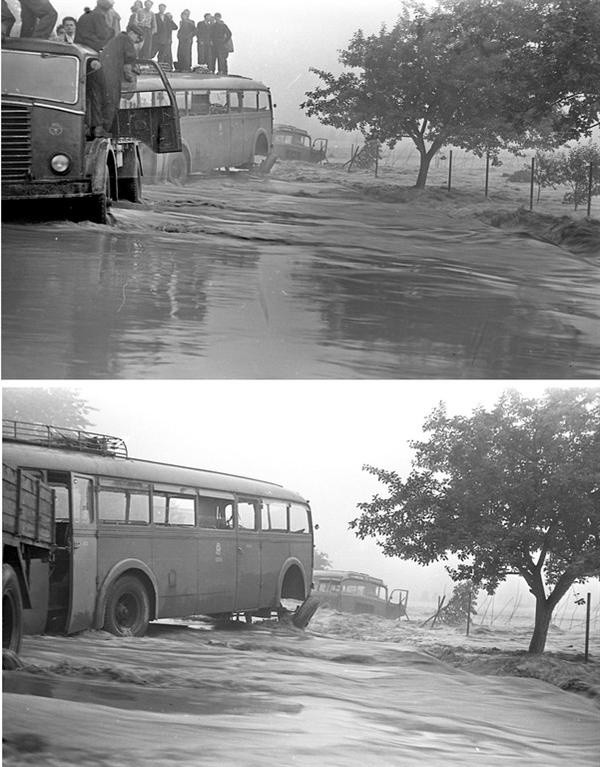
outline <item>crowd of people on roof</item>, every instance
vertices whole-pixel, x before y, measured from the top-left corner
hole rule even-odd
[[[121,28],[122,22],[121,15],[114,9],[114,0],[97,0],[94,9],[86,7],[83,14],[77,19],[68,15],[56,26],[58,15],[50,0],[19,0],[21,11],[21,26],[20,37],[34,37],[84,45],[99,52],[103,51],[110,41],[124,34],[132,43],[137,59],[155,59],[166,69],[184,72],[199,68],[204,71],[221,74],[228,74],[228,56],[233,50],[232,32],[219,13],[205,13],[202,20],[197,23],[190,18],[190,11],[186,9],[181,14],[180,23],[176,23],[164,3],[158,4],[158,12],[153,11],[153,0],[135,0],[124,33]],[[2,0],[2,37],[9,37],[16,20],[6,0]],[[176,31],[177,39],[177,55],[173,61],[173,36]],[[193,64],[194,40],[196,41],[197,64]]]

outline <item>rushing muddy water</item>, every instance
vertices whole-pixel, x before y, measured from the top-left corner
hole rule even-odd
[[[284,765],[461,765],[520,765],[596,767],[600,753],[600,710],[589,700],[533,679],[477,676],[449,666],[406,643],[364,641],[270,624],[239,625],[237,629],[211,631],[190,629],[180,626],[153,625],[147,637],[124,639],[93,631],[74,637],[30,637],[25,639],[22,670],[4,672],[4,763],[8,766],[28,764],[126,767],[188,765],[232,765],[280,767]]]
[[[495,229],[472,218],[454,217],[432,205],[381,202],[334,184],[275,179],[261,180],[241,176],[199,181],[182,188],[169,185],[146,187],[144,206],[114,207],[114,226],[64,222],[6,222],[3,232],[3,357],[5,378],[419,378],[429,377],[550,378],[591,378],[600,373],[600,263],[528,237]]]

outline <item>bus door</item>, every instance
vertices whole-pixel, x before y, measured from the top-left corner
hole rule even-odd
[[[242,611],[249,610],[259,607],[261,579],[260,534],[260,523],[261,503],[259,499],[238,498],[236,506],[236,554],[237,554],[235,611]]]
[[[244,91],[229,91],[230,140],[231,151],[230,160],[230,165],[235,167],[246,163],[253,152],[249,140],[249,132],[246,122],[244,110]],[[254,98],[254,106],[256,102],[256,93],[250,92]],[[254,139],[252,130],[252,141]]]
[[[81,475],[73,474],[71,481],[71,517],[70,598],[66,629],[68,634],[92,627],[93,623],[97,589],[96,585],[97,565],[97,529],[94,511],[94,484],[92,478]]]
[[[162,68],[154,61],[138,61],[142,71],[136,82],[123,84],[120,106],[117,112],[117,125],[116,138],[121,139],[135,139],[144,143],[156,153],[178,152],[182,150],[180,120],[175,95]]]
[[[234,498],[215,491],[199,491],[197,500],[198,550],[198,602],[196,613],[209,615],[233,612],[236,589],[236,576],[237,558],[236,539],[234,525]]]

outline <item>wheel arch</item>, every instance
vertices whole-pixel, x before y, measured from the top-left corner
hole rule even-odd
[[[305,568],[301,561],[295,557],[290,557],[284,563],[281,569],[278,581],[278,588],[277,593],[278,603],[283,598],[304,600],[307,595],[307,587],[308,581]]]
[[[266,156],[269,154],[271,147],[271,141],[267,133],[264,129],[260,128],[257,132],[254,140],[253,155],[262,155]]]
[[[147,564],[140,560],[131,558],[123,560],[112,567],[105,577],[99,590],[96,605],[94,620],[94,627],[99,630],[103,627],[107,600],[109,589],[117,579],[127,574],[138,577],[147,588],[150,602],[150,621],[158,618],[158,585],[156,577]]]

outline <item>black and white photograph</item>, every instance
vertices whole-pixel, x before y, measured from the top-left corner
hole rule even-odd
[[[600,1],[592,0],[342,0],[189,6],[184,0],[2,0],[1,211],[1,367],[3,476],[2,761],[5,767],[514,767],[600,767]]]

